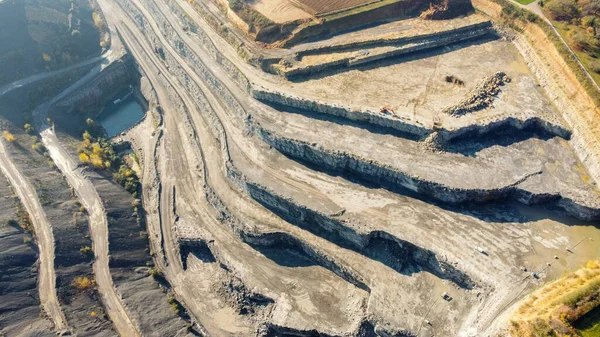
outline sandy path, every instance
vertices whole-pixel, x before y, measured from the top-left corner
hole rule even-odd
[[[18,169],[14,164],[5,149],[3,142],[0,140],[0,168],[14,189],[17,195],[23,204],[32,220],[35,230],[39,252],[39,257],[40,263],[38,284],[40,300],[42,306],[54,323],[56,330],[61,331],[68,330],[67,322],[59,304],[55,287],[56,279],[54,265],[54,238],[52,228],[40,203],[35,190],[26,178],[22,176]]]

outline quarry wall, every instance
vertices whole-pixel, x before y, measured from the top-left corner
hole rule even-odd
[[[244,109],[225,85],[219,81],[200,59],[182,42],[169,24],[162,24],[161,28],[167,37],[202,78],[229,110],[234,113],[245,126],[248,135],[254,134],[281,152],[292,157],[315,164],[329,171],[350,173],[381,185],[404,189],[415,192],[424,197],[454,204],[468,202],[481,202],[500,201],[510,199],[517,200],[525,204],[554,204],[577,218],[590,220],[600,218],[600,209],[586,206],[565,196],[554,194],[534,194],[519,188],[518,185],[530,177],[525,177],[510,185],[492,189],[464,189],[451,187],[407,174],[385,164],[344,152],[324,149],[318,145],[287,138],[268,130],[255,121]],[[173,75],[178,77],[184,88],[193,95],[203,111],[213,111],[198,86],[172,57],[167,56],[165,60]],[[227,143],[222,126],[216,128],[226,159],[229,161]],[[158,45],[161,43],[149,29],[146,35]],[[212,113],[212,125],[220,124],[218,118]],[[237,70],[232,68],[227,72]],[[134,8],[129,7],[133,12]]]
[[[125,56],[119,60],[113,62],[104,69],[93,79],[79,89],[74,93],[64,98],[55,104],[58,107],[67,107],[74,109],[81,107],[95,106],[100,106],[109,101],[113,96],[117,94],[125,88],[132,82],[131,67],[133,61],[129,56]]]

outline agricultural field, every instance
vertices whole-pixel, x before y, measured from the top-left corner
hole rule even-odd
[[[313,16],[295,5],[292,1],[286,0],[258,0],[251,6],[256,10],[275,23],[283,23],[298,20],[309,19]]]
[[[382,1],[380,0],[334,0],[330,1],[316,0],[295,0],[301,7],[307,9],[311,14],[318,15],[322,15],[330,13],[336,11],[347,9],[367,4]]]

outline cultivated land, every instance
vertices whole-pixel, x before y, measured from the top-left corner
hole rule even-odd
[[[314,14],[321,15],[332,12],[336,11],[345,10],[355,7],[371,3],[377,2],[382,0],[336,0],[330,1],[308,0],[296,0],[295,2],[308,9]]]
[[[266,48],[256,42],[210,2],[192,3],[182,0],[98,0],[112,38],[110,48],[84,77],[33,111],[33,122],[50,157],[83,209],[72,209],[75,224],[88,222],[81,233],[59,225],[61,235],[82,235],[90,242],[94,265],[77,265],[95,279],[93,304],[106,313],[96,326],[112,324],[106,335],[139,336],[491,336],[510,333],[511,318],[526,321],[549,314],[538,308],[546,288],[527,294],[600,256],[600,191],[595,152],[585,148],[591,134],[579,124],[578,103],[562,90],[566,76],[553,77],[555,63],[537,61],[554,54],[538,52],[551,47],[494,22],[495,4],[480,0],[475,4],[486,11],[443,21],[429,21],[416,17],[379,23],[360,29],[298,41],[292,48]],[[141,186],[129,193],[118,185],[120,168],[80,157],[80,131],[90,127],[100,107],[129,85],[146,111],[144,119],[112,140],[118,148],[133,151],[124,160],[141,180]],[[39,219],[40,280],[52,280],[55,265],[63,276],[64,263],[54,261],[52,227],[42,220],[55,210],[41,207],[27,171],[4,160],[1,166],[29,211]],[[289,2],[268,0],[251,4],[258,10],[281,8],[288,18],[325,13],[367,2]],[[56,329],[76,331],[90,322],[76,315],[60,313],[76,305],[58,301],[51,282],[41,281],[37,286],[49,296],[41,298]],[[572,325],[577,329],[594,331],[594,310]],[[597,280],[597,264],[587,266],[593,273],[577,272],[580,279]],[[578,283],[568,276],[551,284]],[[22,162],[21,157],[8,154],[5,158]]]
[[[296,20],[311,19],[311,15],[295,5],[292,1],[286,0],[260,0],[253,3],[253,8],[274,22],[279,23],[283,23]]]

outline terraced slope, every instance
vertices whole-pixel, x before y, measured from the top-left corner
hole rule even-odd
[[[120,62],[121,50],[105,54],[105,60],[73,86],[36,110],[35,120],[50,155],[88,212],[95,260],[93,272],[102,301],[117,333],[122,335],[285,336],[456,336],[495,335],[516,303],[530,290],[599,254],[600,190],[582,163],[586,154],[572,149],[578,130],[571,130],[513,43],[479,14],[449,23],[446,27],[431,25],[425,35],[413,29],[386,40],[384,29],[422,24],[413,20],[350,33],[288,50],[264,51],[265,58],[247,63],[222,35],[227,31],[213,29],[222,17],[198,12],[184,0],[99,0],[116,47],[123,45],[129,62],[120,69],[141,77],[139,90],[149,104],[145,119],[113,140],[129,142],[136,155],[135,167],[144,185],[136,202],[101,172],[80,169],[68,136],[59,136],[45,118],[49,108],[74,106],[101,93],[100,79],[111,76],[109,64]],[[300,73],[293,79],[263,71],[276,64],[283,66],[308,62],[324,71]],[[350,51],[353,55],[342,68],[327,63],[331,54]],[[449,114],[449,107],[471,104],[467,113]],[[410,44],[424,42],[427,48],[412,48]],[[379,53],[389,47],[409,50]],[[260,54],[261,46],[250,46]]]
[[[597,189],[579,172],[580,162],[568,143],[570,133],[540,91],[533,92],[541,101],[535,103],[510,90],[498,96],[498,110],[487,110],[456,123],[448,119],[448,130],[440,130],[430,123],[433,113],[411,118],[401,111],[403,122],[414,134],[399,133],[360,119],[327,112],[341,107],[321,96],[320,104],[290,106],[290,102],[312,99],[303,95],[312,82],[298,86],[250,67],[195,14],[176,2],[155,0],[143,3],[119,1],[119,31],[157,95],[151,98],[162,107],[164,122],[153,131],[158,137],[155,147],[142,138],[136,138],[145,159],[146,202],[161,210],[150,217],[155,248],[168,271],[167,276],[204,329],[215,334],[250,334],[257,329],[266,334],[311,334],[340,335],[384,332],[401,335],[426,331],[452,335],[489,329],[497,318],[533,281],[519,269],[524,265],[535,270],[556,250],[564,249],[584,235],[598,235],[596,228],[584,232],[555,220],[558,211],[583,219],[598,220]],[[535,78],[518,64],[520,58],[511,44],[485,39],[477,43],[465,43],[447,51],[449,67],[460,67],[456,60],[461,51],[483,56],[495,50],[507,56],[506,69],[513,69],[523,89],[535,87]],[[256,100],[252,90],[262,88],[293,93],[277,108]],[[444,92],[435,92],[431,83],[443,87],[433,75],[420,98],[424,103],[444,107]],[[443,132],[460,134],[450,143],[428,150],[426,136]],[[419,63],[433,64],[441,58],[439,51],[406,61],[419,73]],[[404,60],[374,65],[368,69],[404,67]],[[464,75],[469,84],[480,80],[479,70],[467,70]],[[570,266],[595,250],[579,247],[583,252],[564,263]],[[530,104],[530,116],[517,113],[511,105]],[[544,226],[560,229],[565,238],[558,240],[546,232]],[[204,280],[192,289],[183,289],[190,278]],[[466,91],[444,88],[458,98]],[[211,297],[211,303],[197,304],[196,298]],[[542,273],[550,278],[564,266]],[[340,90],[338,100],[354,94]],[[453,299],[449,302],[440,298],[444,291]],[[533,204],[554,209],[543,212]],[[221,285],[208,275],[218,275]],[[344,297],[335,290],[346,289]],[[425,319],[436,323],[424,326]]]

